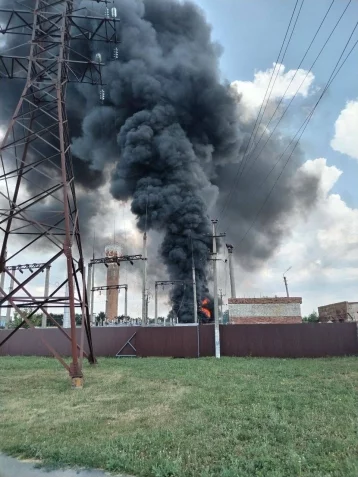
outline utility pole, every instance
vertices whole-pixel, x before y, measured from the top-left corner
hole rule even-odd
[[[192,236],[191,238],[191,242],[192,262],[192,274],[193,294],[193,311],[194,323],[198,323],[197,308],[197,299],[196,280],[196,273],[194,257],[193,249],[193,245]]]
[[[92,266],[90,262],[88,266],[87,281],[87,291],[88,309],[90,317],[90,322],[92,318],[91,311],[91,302],[92,294],[91,290],[93,286],[92,281]]]
[[[145,317],[146,321],[145,324],[147,324],[148,316],[149,300],[149,290],[146,290],[145,299]]]
[[[156,281],[155,286],[155,312],[154,321],[157,326],[158,322],[158,284]]]
[[[4,290],[5,278],[5,272],[4,270],[1,274],[0,283],[0,287],[3,291]],[[0,306],[0,318],[1,320],[2,313],[2,309]],[[5,263],[6,261],[7,255],[7,251],[5,251]]]
[[[95,268],[96,267],[92,266],[92,270],[91,285],[92,287],[90,300],[91,304],[90,309],[90,321],[93,323],[91,324],[95,324],[94,311],[94,290],[93,292],[95,273]]]
[[[215,334],[215,354],[216,358],[220,358],[220,338],[219,319],[218,300],[217,277],[217,244],[216,239],[225,236],[225,234],[221,234],[217,235],[216,228],[218,221],[217,219],[212,219],[212,237],[213,241],[212,246],[213,250],[212,251],[213,269],[214,287],[214,312]]]
[[[286,296],[289,297],[288,284],[287,279],[285,275],[292,267],[290,267],[284,272],[283,277],[286,290]]]
[[[15,275],[15,270],[13,267],[12,270],[13,275],[11,278],[9,290],[9,294],[13,291],[14,287]],[[11,312],[11,307],[8,307],[6,313],[6,323],[8,323],[10,322]]]
[[[45,280],[44,293],[44,297],[45,299],[49,297],[49,291],[50,271],[50,266],[48,266],[45,270]],[[42,317],[42,327],[45,328],[47,324],[47,316],[45,312],[43,312]],[[44,306],[44,310],[47,311],[47,306]]]
[[[145,231],[143,235],[143,273],[142,294],[142,325],[146,325],[147,321],[147,299],[146,295],[147,285],[147,232]]]
[[[222,323],[223,321],[223,297],[227,295],[225,295],[223,294],[223,290],[221,289],[219,289],[220,303],[220,312]]]
[[[128,296],[127,298],[128,290],[128,286],[126,286],[125,289],[125,317],[127,320],[128,316]]]
[[[235,281],[233,266],[233,257],[232,259],[233,253],[233,246],[229,244],[226,244],[226,245],[228,252],[229,272],[230,278],[231,294],[231,298],[236,298],[236,294]]]

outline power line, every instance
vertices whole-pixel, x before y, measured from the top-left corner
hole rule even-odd
[[[335,25],[327,39],[304,77],[304,78],[293,96],[276,124],[273,129],[270,133],[265,142],[258,155],[256,156],[247,172],[249,172],[252,168],[257,160],[261,155],[263,151],[290,107],[307,78],[309,74],[318,60],[337,27],[345,13],[350,4],[352,0],[350,0]],[[269,126],[278,109],[284,98],[293,79],[292,78],[290,83],[281,99],[276,108],[274,112],[266,126],[267,127]],[[252,155],[256,148],[259,144],[265,133],[265,131],[263,131],[251,154]],[[307,50],[296,71],[295,76],[303,61],[309,50]],[[316,33],[315,38],[322,25],[324,20],[323,20]],[[330,9],[333,4],[333,1],[329,8]],[[326,17],[329,10],[328,10],[325,16]],[[311,46],[312,45],[313,41],[312,39]]]
[[[298,135],[298,138],[280,173],[269,192],[251,224],[241,239],[239,245],[243,242],[254,225],[269,199],[272,193],[283,173],[295,150],[314,113],[318,105],[327,91],[330,86],[344,65],[358,43],[358,40],[354,43],[349,52],[339,67],[339,64],[343,56],[358,25],[358,22],[357,22],[347,41],[343,50],[329,78],[325,87],[313,108],[285,150],[281,155],[278,162],[279,162],[289,147],[294,141],[294,140]]]
[[[247,155],[257,126],[261,120],[260,118],[262,110],[266,100],[276,68],[283,60],[286,52],[287,51],[287,47],[281,59],[280,59],[282,51],[284,47],[294,16],[298,4],[298,0],[296,0],[294,8],[290,18],[289,24],[286,30],[284,38],[282,43],[280,49],[278,56],[276,60],[274,69],[272,71],[270,79],[263,99],[258,113],[248,142],[242,159],[239,164],[238,170],[234,179],[233,184],[222,209],[220,213],[222,215],[228,205],[232,195],[235,185],[236,180],[240,173],[241,166],[244,162]],[[265,108],[266,109],[269,98],[268,96],[267,102]],[[289,42],[292,37],[292,33],[289,40]],[[276,82],[277,76],[275,80]]]
[[[261,155],[264,149],[273,135],[298,93],[323,51],[332,36],[352,1],[350,0],[346,6],[320,50],[307,73],[279,119],[274,128],[270,133],[260,151],[253,161],[247,172],[248,173],[253,167],[257,160]],[[332,1],[327,10],[303,57],[300,62],[296,71],[279,102],[266,127],[268,127],[275,115],[296,75],[298,70],[301,66],[317,36],[327,16],[333,5],[335,0]],[[239,171],[235,178],[234,185],[231,190],[229,200],[226,200],[225,207],[229,204],[234,190],[238,185],[243,175],[245,168],[257,147],[260,143],[265,133],[264,129],[258,141],[250,152],[249,156],[246,161],[243,168]],[[223,213],[223,209],[221,213]]]

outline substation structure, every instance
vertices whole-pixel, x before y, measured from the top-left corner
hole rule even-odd
[[[79,46],[94,41],[97,48],[107,49],[109,43],[118,44],[117,26],[118,22],[116,8],[109,9],[106,0],[92,0],[93,6],[102,14],[88,16],[89,12],[83,8],[75,9],[74,0],[24,0],[17,2],[16,9],[0,8],[2,19],[0,33],[19,37],[19,42],[11,47],[12,56],[0,55],[0,79],[23,80],[24,86],[17,105],[0,145],[1,172],[0,179],[0,196],[2,202],[0,212],[0,226],[3,237],[0,255],[0,272],[14,280],[14,288],[7,293],[0,287],[0,306],[12,306],[29,326],[35,328],[30,318],[39,310],[49,318],[47,307],[56,305],[69,308],[72,362],[69,366],[46,341],[47,347],[69,372],[74,387],[82,387],[82,351],[79,357],[76,334],[75,309],[82,309],[82,325],[87,337],[90,363],[95,363],[85,282],[85,273],[70,143],[70,134],[66,109],[66,89],[69,82],[95,84],[100,91],[99,100],[103,102],[105,90],[102,81],[102,57],[99,52],[94,59],[85,57],[82,52],[92,50]],[[36,297],[28,290],[36,277],[42,272],[55,263],[67,270],[65,280],[49,296]],[[47,260],[25,278],[17,279],[11,267],[15,257],[21,263],[27,262],[32,253],[38,251],[40,246],[45,252]],[[28,300],[25,304],[33,310],[27,316],[16,297],[20,291]]]
[[[117,291],[118,294],[122,288],[125,290],[125,295],[124,312],[124,316],[127,317],[128,315],[128,285],[126,284],[117,284],[119,285],[114,285],[102,286],[94,287],[90,290],[94,292],[97,291],[108,291],[106,292]],[[117,311],[117,316],[118,314],[118,309]]]
[[[11,292],[14,288],[16,275],[16,271],[18,271],[23,275],[25,271],[30,271],[31,275],[37,269],[41,269],[45,274],[44,297],[48,298],[49,288],[49,282],[50,270],[51,266],[47,266],[45,269],[43,263],[30,263],[32,264],[16,265],[12,265],[10,268],[14,277],[10,279],[9,292]],[[25,308],[33,305],[32,300],[28,304],[29,296],[23,297],[14,296],[14,301],[19,302],[19,308]],[[12,305],[8,304],[1,306],[0,310],[6,308],[6,315],[5,324],[9,323],[10,321]],[[0,288],[5,289],[5,280],[6,276],[5,272],[2,272],[0,282]],[[42,325],[44,328],[46,325],[46,316],[43,312]],[[21,327],[26,323],[22,320]],[[26,302],[22,304],[21,302]],[[0,315],[1,317],[1,310]]]
[[[185,287],[189,285],[196,287],[196,285],[195,280],[188,282],[189,281],[177,280],[165,280],[163,281],[155,281],[155,314],[154,321],[157,326],[158,322],[158,287],[162,286],[164,290],[165,285],[166,286],[171,286],[176,284],[180,284],[184,287],[183,294],[185,291]],[[194,323],[197,323],[197,313],[198,305],[196,301],[196,293],[194,293],[193,298],[194,298],[193,303],[193,309]],[[165,319],[163,325],[166,326],[166,321]]]
[[[113,265],[116,265],[119,269],[121,262],[128,262],[134,265],[134,261],[139,261],[147,260],[140,254],[135,255],[118,255],[108,256],[101,258],[93,258],[89,263],[89,273],[88,271],[89,282],[92,281],[92,285],[88,289],[93,293],[87,295],[90,297],[91,322],[94,323],[93,305],[94,301],[94,291],[99,290],[106,290],[107,296],[106,311],[108,308],[108,300],[112,298],[112,305],[110,308],[112,313],[110,321],[113,322],[118,313],[118,295],[115,297],[108,294],[113,290],[125,289],[125,316],[127,316],[127,300],[128,284],[109,284],[107,273],[107,286],[93,287],[94,281],[94,273],[91,273],[90,270],[94,271],[94,265],[104,264],[107,269],[113,271]],[[119,274],[110,273],[112,278],[113,274],[118,280]],[[113,303],[115,303],[116,308],[114,312]]]

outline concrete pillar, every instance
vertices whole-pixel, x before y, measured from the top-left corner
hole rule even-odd
[[[126,286],[125,289],[125,312],[124,312],[126,319],[128,316],[128,303],[127,298],[128,286]]]
[[[50,266],[48,266],[45,270],[45,277],[44,294],[44,298],[48,298],[49,294],[50,273]],[[47,315],[44,313],[42,313],[42,327],[45,328],[47,324]],[[44,308],[47,312],[47,307],[45,304]]]
[[[235,279],[233,265],[233,246],[228,244],[226,246],[228,250],[229,273],[230,277],[231,293],[231,298],[236,298],[236,294]]]
[[[12,307],[8,307],[6,313],[6,323],[9,323],[10,321]],[[14,278],[11,278],[9,290],[10,293],[14,288]],[[13,275],[15,278],[15,274],[17,272],[13,269],[11,269]],[[6,303],[9,305],[9,302]]]

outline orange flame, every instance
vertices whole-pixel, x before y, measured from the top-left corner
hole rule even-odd
[[[211,318],[211,313],[209,309],[204,306],[205,304],[206,306],[209,302],[209,300],[210,299],[206,298],[202,300],[202,302],[201,311],[208,317],[206,318]]]

